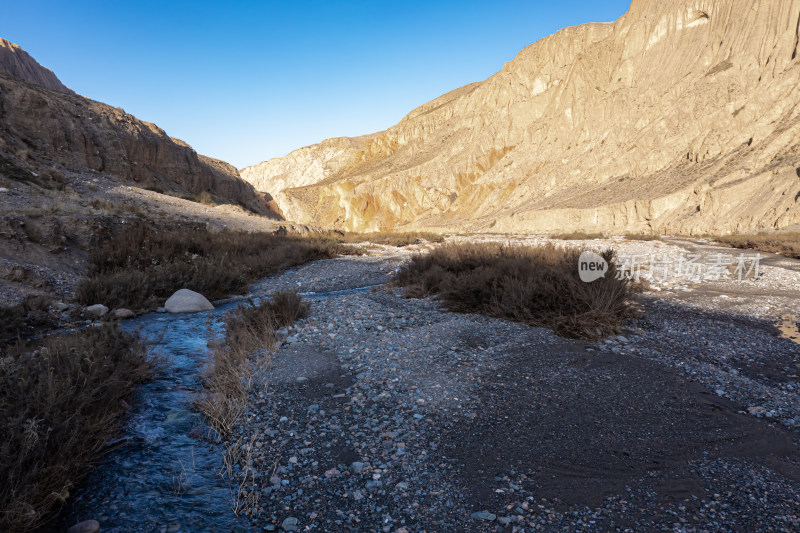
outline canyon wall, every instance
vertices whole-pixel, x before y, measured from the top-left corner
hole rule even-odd
[[[531,45],[489,79],[462,87],[415,109],[396,125],[382,132],[355,138],[334,138],[240,171],[243,178],[273,197],[288,220],[356,231],[423,228],[448,231],[539,232],[583,230],[618,232],[714,233],[788,227],[800,222],[800,0],[635,0],[620,20],[566,28]]]

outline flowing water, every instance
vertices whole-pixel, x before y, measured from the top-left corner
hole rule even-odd
[[[93,519],[99,521],[103,532],[146,532],[175,531],[180,524],[180,531],[248,531],[250,522],[236,517],[232,510],[231,492],[226,478],[222,473],[223,445],[199,437],[210,432],[193,408],[193,398],[201,389],[201,379],[210,351],[209,346],[222,332],[224,314],[239,305],[243,299],[235,298],[219,305],[213,311],[175,315],[152,313],[123,322],[124,330],[137,333],[164,362],[153,381],[142,386],[136,394],[118,447],[108,455],[76,492],[68,508],[56,522],[56,530],[62,530],[79,521]],[[312,301],[330,296],[369,290],[371,286],[328,292],[302,292],[305,299]]]

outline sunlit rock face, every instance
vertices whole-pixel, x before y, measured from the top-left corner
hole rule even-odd
[[[41,86],[51,90],[68,94],[74,94],[74,92],[65,86],[52,71],[41,65],[19,46],[0,37],[0,71],[8,74],[23,81]]]
[[[398,124],[382,132],[355,138],[334,138],[242,170],[241,175],[258,189],[272,194],[289,220],[350,230],[429,228],[456,231],[542,232],[594,229],[600,231],[698,233],[783,228],[800,222],[800,59],[798,55],[800,0],[635,0],[627,13],[615,22],[568,27],[531,45],[489,79],[461,87],[412,111]]]

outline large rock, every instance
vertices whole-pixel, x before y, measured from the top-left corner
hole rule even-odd
[[[78,523],[70,527],[67,531],[67,533],[99,533],[100,529],[99,522],[95,520],[87,520]]]
[[[108,307],[102,304],[96,304],[86,307],[86,311],[91,314],[98,317],[104,317],[108,313],[109,309]]]
[[[186,289],[180,289],[173,294],[166,302],[164,306],[169,313],[186,313],[213,310],[214,306],[202,295],[196,292]]]
[[[615,22],[568,27],[529,46],[491,78],[455,90],[417,108],[389,130],[356,138],[335,138],[241,170],[242,177],[273,196],[287,220],[352,230],[433,228],[456,231],[537,232],[584,230],[624,232],[716,232],[783,228],[800,222],[800,114],[800,0],[634,0],[628,12]]]
[[[114,318],[121,319],[133,318],[135,315],[135,313],[129,309],[125,308],[118,308],[113,311]]]

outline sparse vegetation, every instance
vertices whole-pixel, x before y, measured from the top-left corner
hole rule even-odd
[[[788,257],[800,259],[800,232],[787,232],[785,233],[761,233],[754,235],[735,235],[711,237],[712,239],[729,246],[744,249],[749,249],[780,254]]]
[[[601,233],[572,232],[570,233],[566,233],[550,235],[550,238],[554,239],[565,240],[587,240],[602,239],[606,237]]]
[[[123,201],[112,202],[101,198],[94,198],[88,203],[91,207],[105,214],[121,216],[130,215],[135,215],[143,217],[147,217],[147,213],[138,205],[134,203],[130,203]]]
[[[198,203],[209,206],[215,206],[217,205],[210,193],[206,191],[202,191],[194,196],[192,200]]]
[[[597,339],[616,333],[632,312],[629,301],[635,288],[628,281],[615,279],[616,269],[613,250],[606,251],[603,255],[609,263],[609,270],[605,277],[590,283],[584,283],[579,279],[578,262],[580,251],[560,248],[550,244],[540,247],[508,247],[491,244],[475,244],[457,245],[452,244],[439,247],[428,254],[415,256],[396,276],[395,283],[407,288],[407,294],[412,297],[435,295],[452,311],[465,313],[478,312],[491,316],[509,319],[532,325],[548,327],[563,337]]]
[[[370,243],[395,246],[400,247],[418,243],[424,240],[433,243],[439,243],[444,241],[444,237],[438,234],[426,232],[387,232],[353,233],[349,232],[341,234],[332,234],[331,238],[346,243]]]
[[[627,234],[623,237],[627,240],[636,241],[649,241],[660,240],[661,236],[657,234]]]
[[[243,292],[249,283],[269,274],[313,260],[335,257],[339,250],[338,243],[328,238],[282,236],[264,233],[256,234],[233,231],[214,232],[200,224],[154,228],[143,222],[137,222],[132,224],[115,226],[96,236],[90,255],[90,274],[78,286],[76,299],[84,304],[103,303],[111,307],[124,307],[136,309],[152,309],[159,306],[177,289],[186,288],[199,292],[212,300]]]
[[[248,371],[247,359],[254,353],[264,349],[258,361],[262,364],[269,364],[269,354],[278,338],[276,333],[279,328],[290,325],[307,315],[310,306],[297,293],[288,291],[275,293],[270,300],[265,300],[257,304],[251,301],[233,311],[227,321],[224,343],[216,346],[205,383],[206,393],[197,402],[197,406],[218,433],[226,435],[243,411],[247,395]]]
[[[15,305],[0,307],[0,347],[5,342],[11,341],[35,331],[53,326],[54,320],[47,310],[51,302],[49,298],[37,295],[29,295],[20,303]]]
[[[117,434],[125,407],[123,400],[129,397],[136,385],[149,378],[151,367],[140,344],[132,336],[112,327],[101,327],[47,339],[34,345],[19,343],[3,347],[0,362],[0,423],[3,433],[0,446],[0,531],[25,531],[41,526],[66,500],[71,489],[105,450],[109,439]]]

